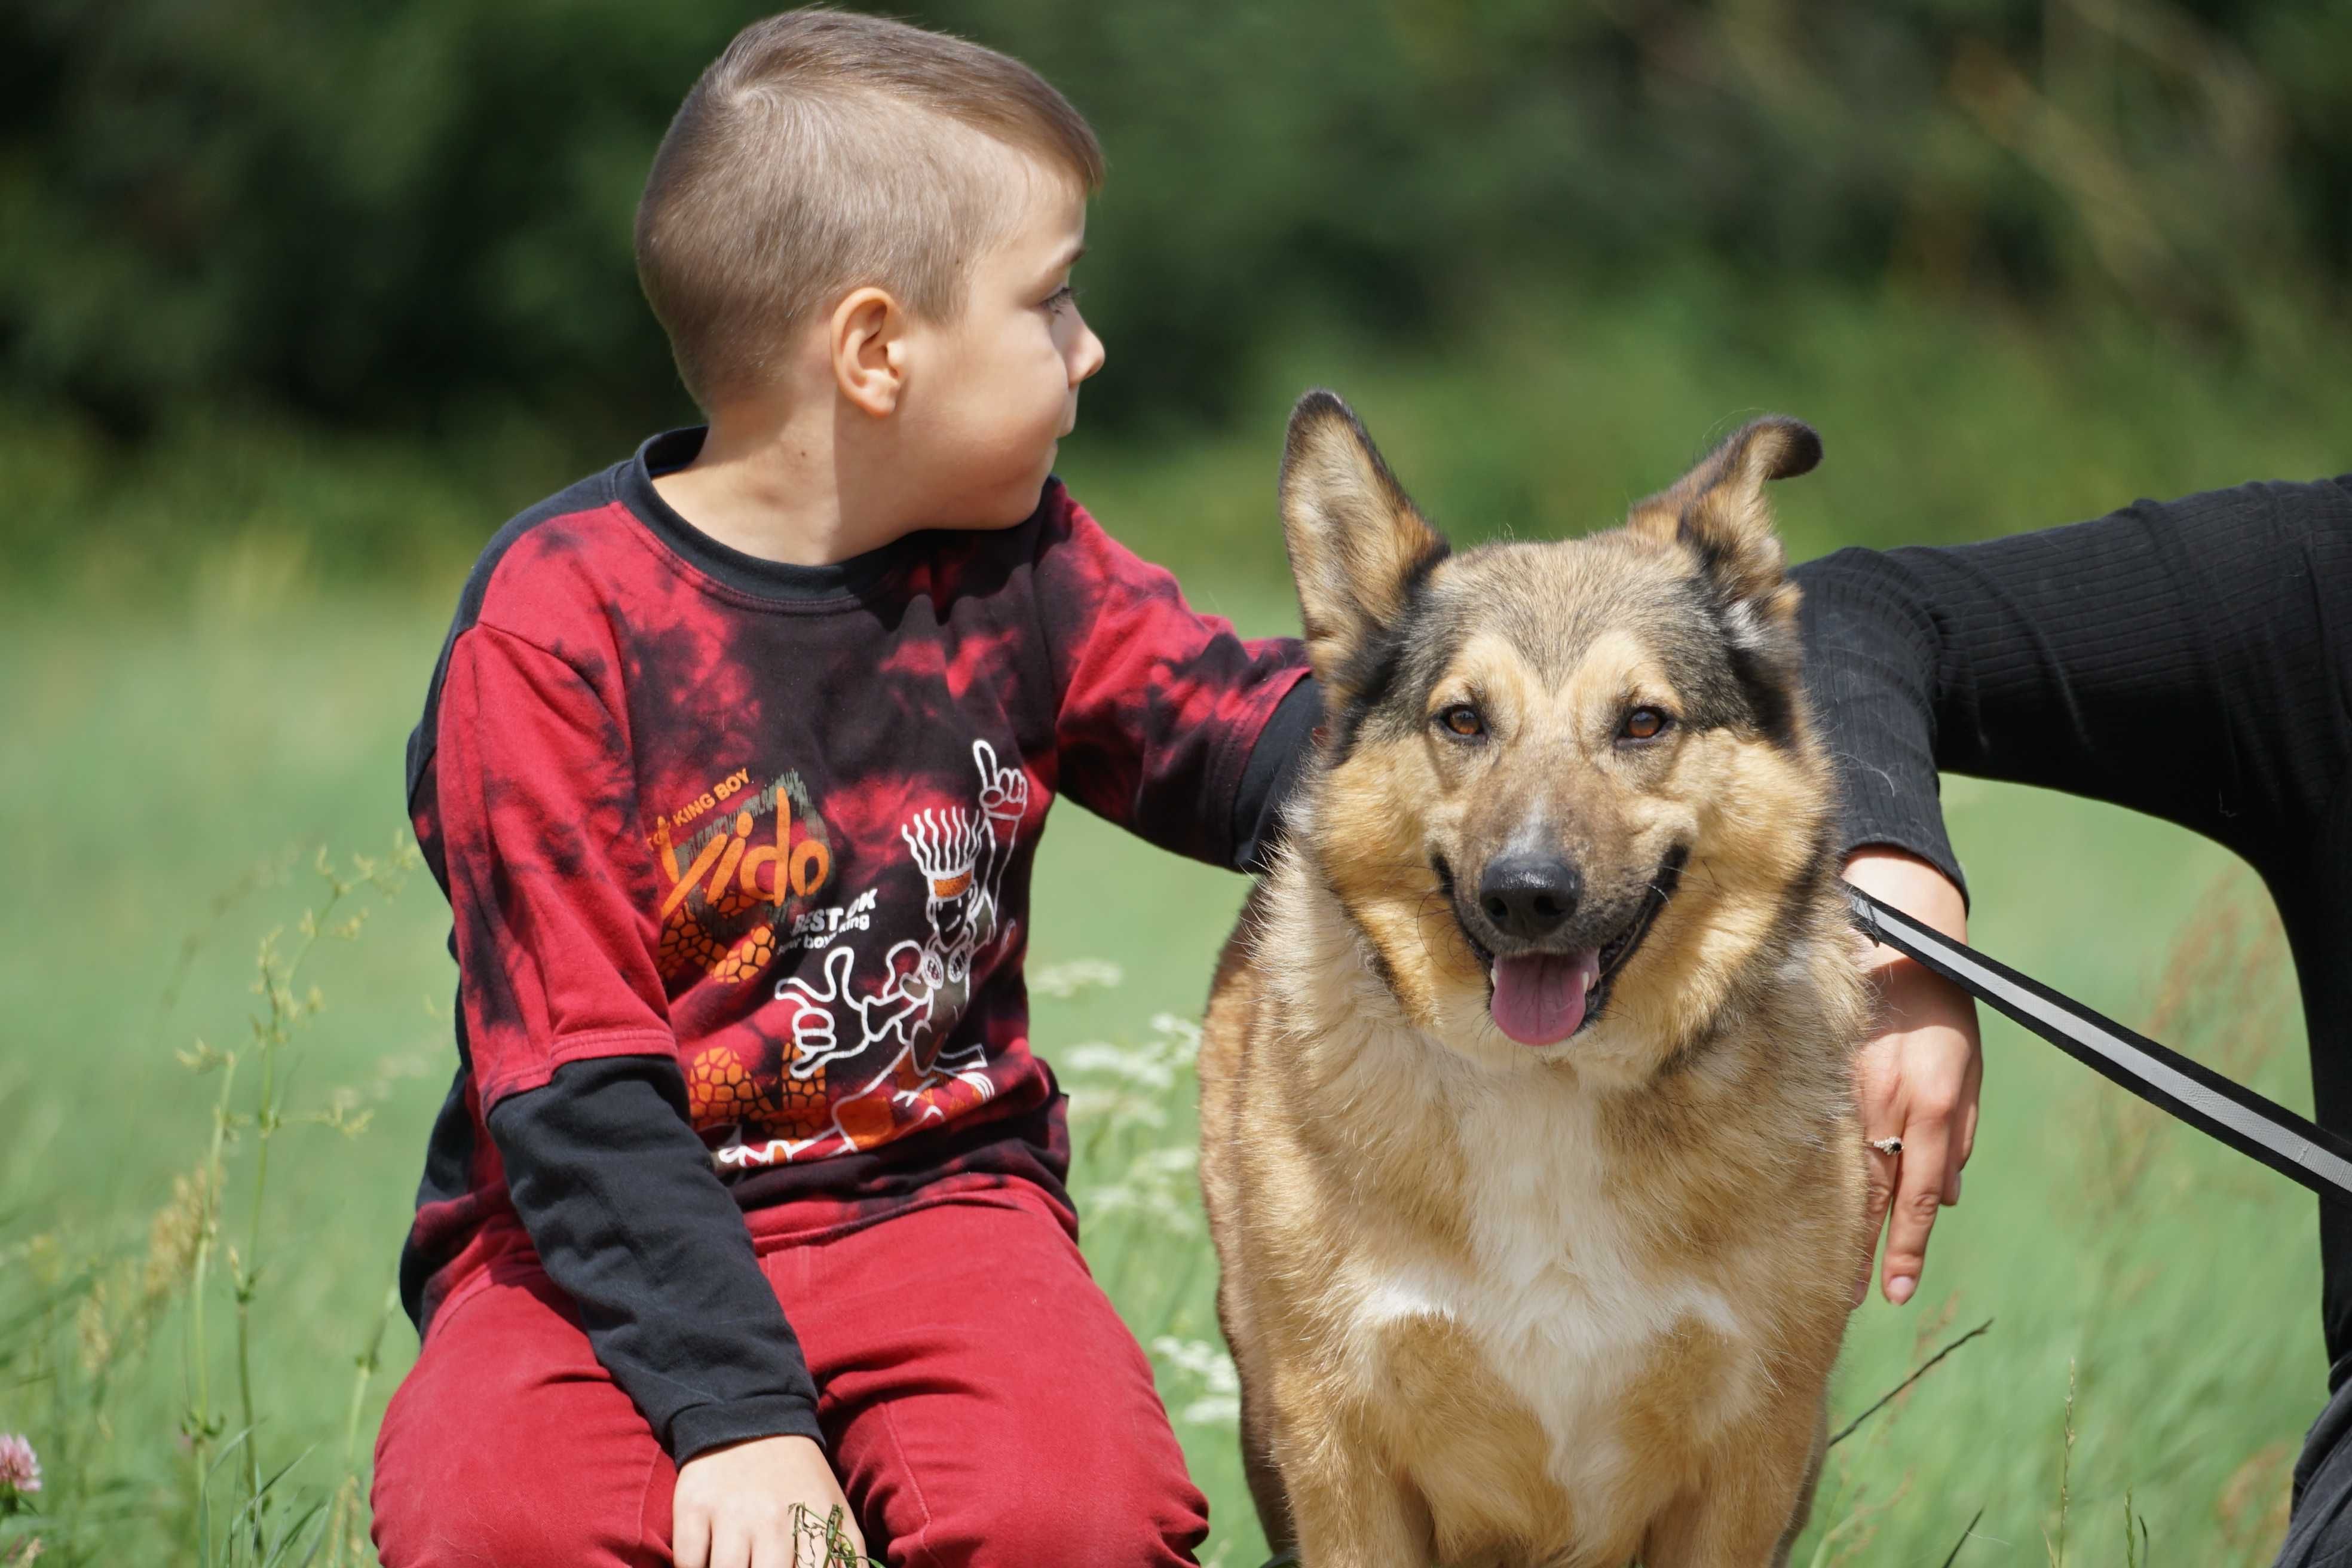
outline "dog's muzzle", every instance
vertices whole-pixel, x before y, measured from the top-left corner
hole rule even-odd
[[[1664,858],[1629,920],[1597,943],[1578,943],[1573,927],[1583,892],[1581,877],[1555,856],[1511,856],[1492,862],[1481,877],[1477,902],[1467,910],[1457,895],[1450,867],[1440,856],[1432,860],[1466,942],[1489,972],[1489,1015],[1502,1034],[1535,1048],[1558,1044],[1581,1031],[1603,1012],[1614,977],[1623,970],[1677,886],[1688,852],[1678,847]]]

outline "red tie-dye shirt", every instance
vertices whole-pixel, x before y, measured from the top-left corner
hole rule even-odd
[[[1232,856],[1234,795],[1254,741],[1304,669],[1296,642],[1247,640],[1187,605],[1172,578],[1117,544],[1054,480],[1030,520],[1007,531],[919,533],[839,568],[793,568],[743,556],[696,531],[660,500],[649,476],[689,458],[700,434],[681,431],[515,520],[493,542],[467,588],[410,752],[410,808],[420,842],[451,900],[459,973],[459,1070],[435,1134],[404,1272],[415,1310],[489,1224],[513,1213],[486,1119],[503,1099],[546,1085],[560,1065],[601,1057],[676,1055],[694,1125],[745,1209],[804,1199],[862,1213],[908,1201],[961,1173],[1018,1172],[1058,1185],[1068,1156],[1058,1095],[1030,1044],[1023,970],[1034,850],[1051,803],[1062,795],[1170,849],[1221,863]]]

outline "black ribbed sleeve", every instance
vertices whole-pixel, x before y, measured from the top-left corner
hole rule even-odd
[[[1934,767],[2062,789],[2160,816],[2226,844],[2259,865],[2304,852],[2341,775],[2347,745],[2339,644],[2352,630],[2342,615],[2341,556],[2352,541],[2352,485],[2256,484],[2168,503],[2143,502],[2095,521],[1950,549],[1848,550],[1800,568],[1813,690],[1848,797],[1848,836],[1915,832],[1932,813]],[[1914,849],[1948,860],[1938,827]]]
[[[685,1087],[674,1059],[640,1056],[588,1058],[559,1066],[547,1086],[509,1096],[488,1119],[517,1212],[551,1279],[578,1304],[594,1355],[636,1404],[677,1464],[724,1444],[768,1436],[800,1435],[823,1442],[815,1418],[816,1391],[795,1336],[758,1265],[740,1209],[710,1167],[707,1151],[688,1123]]]

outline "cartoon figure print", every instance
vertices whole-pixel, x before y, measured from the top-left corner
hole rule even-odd
[[[872,1061],[868,1081],[835,1099],[835,1126],[846,1141],[863,1145],[888,1125],[890,1105],[917,1109],[917,1120],[943,1117],[936,1092],[956,1082],[983,1100],[994,1091],[985,1073],[985,1045],[977,1041],[943,1052],[942,1040],[963,1012],[976,957],[1002,935],[1001,886],[1029,799],[1028,780],[1018,766],[1000,767],[993,747],[983,739],[971,745],[979,777],[978,808],[928,808],[900,826],[900,836],[925,882],[928,936],[897,942],[884,956],[879,987],[866,994],[853,986],[857,952],[846,943],[826,952],[818,979],[792,976],[776,984],[776,999],[796,1003],[787,1076],[803,1083],[836,1059]]]

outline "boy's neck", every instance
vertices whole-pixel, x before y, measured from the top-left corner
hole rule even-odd
[[[889,543],[908,531],[885,496],[845,493],[845,479],[867,467],[840,449],[839,432],[827,409],[815,418],[714,416],[705,443],[688,466],[654,479],[655,490],[688,523],[725,545],[759,559],[797,565],[831,565]]]

